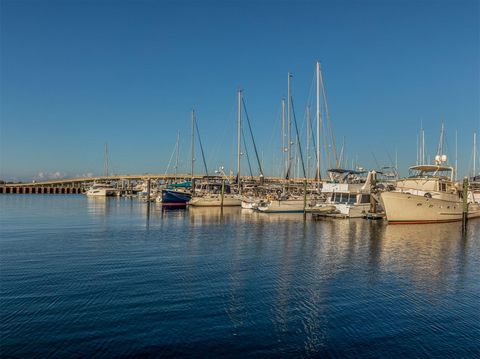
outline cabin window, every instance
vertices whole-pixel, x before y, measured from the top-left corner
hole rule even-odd
[[[443,192],[446,192],[446,183],[439,183],[439,190]]]
[[[370,203],[370,195],[362,195],[361,202],[362,203]]]

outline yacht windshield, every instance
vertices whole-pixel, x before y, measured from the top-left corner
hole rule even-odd
[[[418,169],[412,168],[409,172],[409,178],[445,178],[450,179],[451,175],[451,170],[449,169]]]

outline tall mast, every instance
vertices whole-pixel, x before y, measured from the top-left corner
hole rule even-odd
[[[179,131],[177,132],[176,149],[176,153],[175,170],[175,180],[176,182],[178,168],[179,152]]]
[[[240,169],[241,159],[240,161],[241,155],[241,108],[242,90],[239,89],[237,93],[238,101],[237,123],[237,177],[238,189],[240,193]]]
[[[476,132],[474,132],[474,141],[473,158],[473,177],[477,176],[476,175],[476,154],[477,150],[476,141]]]
[[[421,139],[421,165],[424,165],[425,163],[425,133],[422,124],[421,134],[422,138]]]
[[[395,149],[395,172],[398,173],[398,151],[399,150]]]
[[[109,175],[109,158],[108,147],[108,143],[105,143],[104,163],[104,171],[105,177],[108,177]]]
[[[417,134],[417,148],[416,161],[416,165],[417,165],[421,164],[419,163],[420,153],[420,144],[419,140],[420,138],[419,134]]]
[[[331,123],[330,116],[328,109],[328,103],[327,101],[325,87],[321,70],[319,74],[320,78],[322,97],[324,102],[326,117],[327,124],[329,129],[331,145],[333,150],[333,155],[335,162],[335,166],[338,167],[339,163],[337,155],[335,140],[333,135],[333,131]],[[327,153],[329,161],[329,167],[330,165],[330,151],[328,151],[328,145],[329,144],[325,143],[325,146]],[[326,138],[325,137],[325,142],[326,142]]]
[[[191,176],[193,182],[194,176],[194,172],[195,152],[195,111],[196,110],[192,109],[191,118],[192,127],[191,146]]]
[[[286,150],[285,137],[285,98],[282,98],[282,163],[284,174],[285,177],[287,174],[287,163],[285,154]]]
[[[455,134],[455,181],[457,180],[458,164],[458,132],[456,129]]]
[[[320,102],[320,63],[321,62],[317,61],[316,66],[316,85],[317,89],[316,104],[317,108],[316,109],[316,114],[317,126],[316,130],[317,141],[316,145],[317,155],[316,176],[319,184],[321,180],[320,161],[320,131],[322,123],[321,119]]]
[[[291,134],[292,136],[291,129],[291,81],[292,75],[289,71],[288,75],[288,79],[287,98],[287,107],[288,129],[288,167],[287,171],[290,171],[292,166],[292,141]]]
[[[307,138],[306,145],[307,147],[306,152],[306,174],[307,180],[309,177],[309,168],[310,160],[309,162],[310,156],[310,120],[311,122],[310,115],[310,105],[308,105],[307,108],[307,129],[306,133]]]

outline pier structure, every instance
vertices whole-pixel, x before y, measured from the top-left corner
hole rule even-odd
[[[192,180],[191,174],[142,174],[140,175],[118,175],[91,177],[50,180],[48,181],[39,181],[16,183],[4,183],[0,184],[0,194],[80,194],[85,192],[91,186],[95,183],[114,183],[117,188],[126,192],[131,192],[136,184],[141,181],[157,181],[172,182],[176,180]],[[260,184],[286,181],[277,177],[260,177],[242,176],[240,180],[257,182]],[[291,184],[303,183],[303,179],[287,181]],[[202,175],[197,175],[192,179],[200,180],[205,177]],[[236,179],[233,177],[226,177],[232,182]]]

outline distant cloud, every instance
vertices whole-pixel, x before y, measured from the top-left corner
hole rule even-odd
[[[36,177],[40,180],[46,180],[61,179],[66,177],[66,173],[62,173],[62,172],[57,171],[55,172],[50,172],[52,173],[44,172],[39,172]]]

